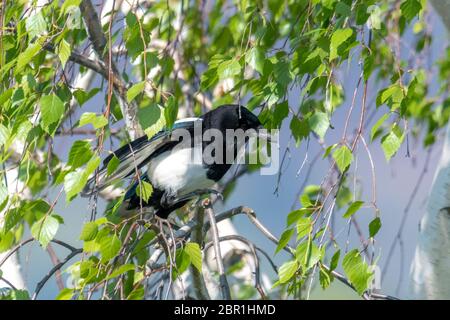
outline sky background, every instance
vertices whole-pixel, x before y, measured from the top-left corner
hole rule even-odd
[[[405,143],[391,162],[387,164],[378,140],[369,146],[375,163],[377,190],[377,204],[380,210],[383,226],[376,237],[375,255],[380,257],[378,264],[383,270],[389,249],[396,237],[406,207],[424,166],[427,165],[428,170],[422,181],[403,225],[403,251],[399,250],[399,246],[395,249],[389,268],[383,276],[382,293],[406,297],[409,268],[416,244],[419,220],[423,214],[427,197],[441,150],[442,134],[432,150],[429,162],[425,164],[427,153],[419,144],[411,143],[411,157],[407,159]],[[245,175],[239,179],[233,192],[224,203],[216,203],[216,213],[241,205],[253,208],[261,221],[277,236],[281,235],[286,225],[286,218],[294,202],[299,207],[297,196],[300,187],[304,181],[306,172],[319,147],[315,139],[311,140],[308,151],[308,161],[298,177],[297,173],[306,156],[306,142],[297,148],[290,138],[289,123],[285,123],[280,134],[281,145],[280,158],[290,142],[290,156],[283,167],[278,194],[274,193],[278,176],[262,176],[257,172]],[[56,237],[76,247],[82,247],[82,242],[78,240],[83,223],[88,219],[90,211],[87,199],[78,197],[68,205],[62,200],[57,203],[54,211],[64,218],[65,224],[61,225]],[[333,130],[329,130],[325,139],[327,146],[338,142],[342,134],[343,123],[351,102],[351,98],[360,72],[357,59],[354,59],[338,73],[338,78],[346,90],[346,99],[332,119]],[[37,283],[53,267],[48,255],[35,242],[21,250],[20,256],[28,289],[33,292]],[[266,250],[272,256],[275,251],[275,246],[259,233],[245,217],[237,217],[232,220],[238,232]],[[371,201],[371,173],[369,163],[364,150],[360,150],[355,160],[358,178],[363,191],[361,200]],[[439,19],[430,19],[434,39],[429,59],[434,61],[443,54],[447,44],[447,34]],[[335,211],[336,219],[335,231],[341,235],[337,239],[343,249],[348,239],[351,249],[359,245],[359,239],[353,227],[347,239],[347,229],[345,220],[340,218],[343,212]],[[338,285],[324,293],[319,287],[314,290],[312,298],[349,298],[356,297],[350,290]],[[63,160],[67,159],[69,148],[74,140],[86,138],[81,136],[55,138],[55,151]],[[308,184],[320,184],[329,166],[329,161],[320,159],[309,176]],[[356,217],[366,237],[368,233],[367,226],[374,216],[373,210],[364,208],[357,213]],[[98,94],[73,116],[75,120],[83,112],[95,110],[105,101]],[[53,278],[47,284],[40,294],[39,299],[53,299],[59,291]],[[350,126],[355,127],[358,121],[361,96],[359,92]],[[299,92],[295,88],[289,95],[290,106],[297,106],[299,101]],[[375,108],[374,92],[369,92],[367,101],[369,112]],[[278,266],[289,257],[282,252],[273,257]],[[55,246],[58,257],[63,258],[68,252]],[[263,269],[273,280],[275,276],[264,262]],[[50,193],[50,199],[54,198],[60,190],[58,189]],[[99,200],[99,213],[103,210],[105,204]],[[373,119],[372,124],[379,118],[383,109]],[[432,81],[433,90],[437,90],[437,82]],[[412,38],[407,36],[406,43]],[[401,280],[398,293],[397,287]]]

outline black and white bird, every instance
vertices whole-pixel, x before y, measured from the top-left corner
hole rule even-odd
[[[223,177],[233,164],[226,161],[218,162],[205,161],[202,151],[213,141],[202,141],[198,144],[194,143],[194,138],[188,143],[171,138],[177,136],[181,130],[187,130],[193,138],[196,125],[201,124],[202,135],[206,130],[213,129],[220,131],[223,137],[223,155],[232,148],[234,158],[240,151],[236,141],[227,141],[226,129],[239,130],[253,129],[257,132],[263,128],[257,116],[244,107],[237,105],[224,105],[206,113],[198,118],[189,118],[176,121],[170,130],[162,130],[150,139],[145,135],[116,150],[103,161],[103,167],[99,170],[98,175],[89,180],[83,192],[84,196],[90,195],[128,177],[136,176],[138,169],[145,169],[139,180],[148,182],[152,185],[153,191],[147,203],[138,197],[137,190],[140,182],[136,181],[127,191],[121,206],[125,210],[131,212],[142,207],[150,207],[157,216],[165,219],[172,212],[203,193],[214,192],[210,188]],[[119,164],[112,174],[107,175],[107,167],[113,156],[119,158]],[[200,156],[200,161],[192,161],[193,155]]]

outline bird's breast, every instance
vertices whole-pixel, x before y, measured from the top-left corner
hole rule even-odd
[[[183,195],[197,190],[211,187],[215,182],[207,177],[207,170],[202,163],[202,151],[201,147],[193,148],[173,149],[162,153],[150,161],[147,173],[150,181],[154,187],[165,191],[174,195]]]

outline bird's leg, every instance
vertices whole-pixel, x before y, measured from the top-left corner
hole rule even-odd
[[[222,200],[223,200],[223,196],[219,191],[212,189],[200,189],[198,190],[197,190],[182,196],[183,197],[178,198],[178,201],[182,201],[189,200],[195,197],[199,197],[206,194],[214,194]]]
[[[166,194],[166,193],[162,196],[161,201],[161,205],[166,208],[171,206],[179,202],[190,200],[195,197],[199,197],[206,194],[214,194],[222,200],[223,200],[223,196],[219,191],[212,189],[199,189],[187,194],[183,195],[179,197],[171,195]]]

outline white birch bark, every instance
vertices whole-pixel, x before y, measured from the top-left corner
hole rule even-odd
[[[409,292],[410,297],[414,299],[450,299],[450,124],[448,124],[442,154],[437,168],[428,200],[425,213],[419,225],[419,236],[414,258],[411,265]],[[430,0],[436,12],[440,16],[448,31],[450,31],[450,0]]]

